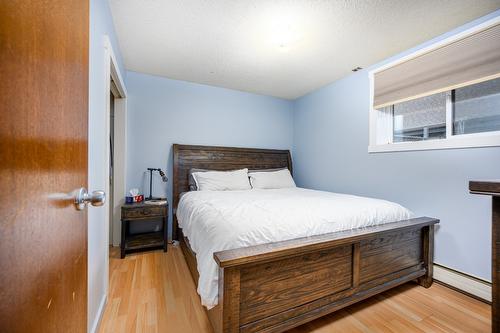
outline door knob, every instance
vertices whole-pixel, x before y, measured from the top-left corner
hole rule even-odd
[[[93,191],[90,195],[84,187],[83,187],[76,191],[75,200],[74,204],[77,210],[83,210],[87,204],[91,204],[93,206],[103,206],[105,202],[106,198],[105,192],[100,190]]]

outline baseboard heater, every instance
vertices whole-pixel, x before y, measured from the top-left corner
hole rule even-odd
[[[438,264],[434,263],[433,279],[442,283],[485,301],[491,303],[492,299],[492,285],[491,283],[475,277],[449,268]]]

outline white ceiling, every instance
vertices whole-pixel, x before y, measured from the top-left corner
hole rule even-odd
[[[307,1],[195,0],[110,0],[113,18],[126,68],[130,70],[194,82],[291,99],[296,98],[347,75],[357,66],[366,67],[499,8],[500,0],[357,0]]]

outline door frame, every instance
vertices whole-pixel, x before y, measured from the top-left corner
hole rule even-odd
[[[114,158],[113,197],[113,207],[109,207],[109,201],[106,202],[106,208],[105,221],[107,234],[105,238],[108,243],[110,238],[109,233],[111,224],[113,232],[113,246],[119,246],[120,238],[120,207],[124,202],[126,178],[126,159],[127,153],[126,149],[127,137],[127,91],[123,79],[121,75],[113,48],[108,36],[104,35],[104,78],[105,102],[106,135],[105,136],[105,178],[106,182],[105,189],[106,193],[110,193],[110,174],[109,170],[110,156],[109,138],[110,134],[110,100],[109,96],[111,89],[110,79],[114,81],[120,96],[115,98],[114,103]],[[105,290],[107,295],[109,280],[109,246],[106,246],[105,271]],[[112,210],[113,221],[109,220],[110,215],[108,211]]]

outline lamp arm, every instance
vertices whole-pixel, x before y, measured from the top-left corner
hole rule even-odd
[[[168,180],[168,179],[165,173],[159,168],[147,168],[147,169],[150,173],[149,195],[147,198],[148,200],[152,200],[153,199],[152,194],[152,188],[153,184],[152,177],[153,171],[158,171],[161,177],[163,182],[167,182]]]

